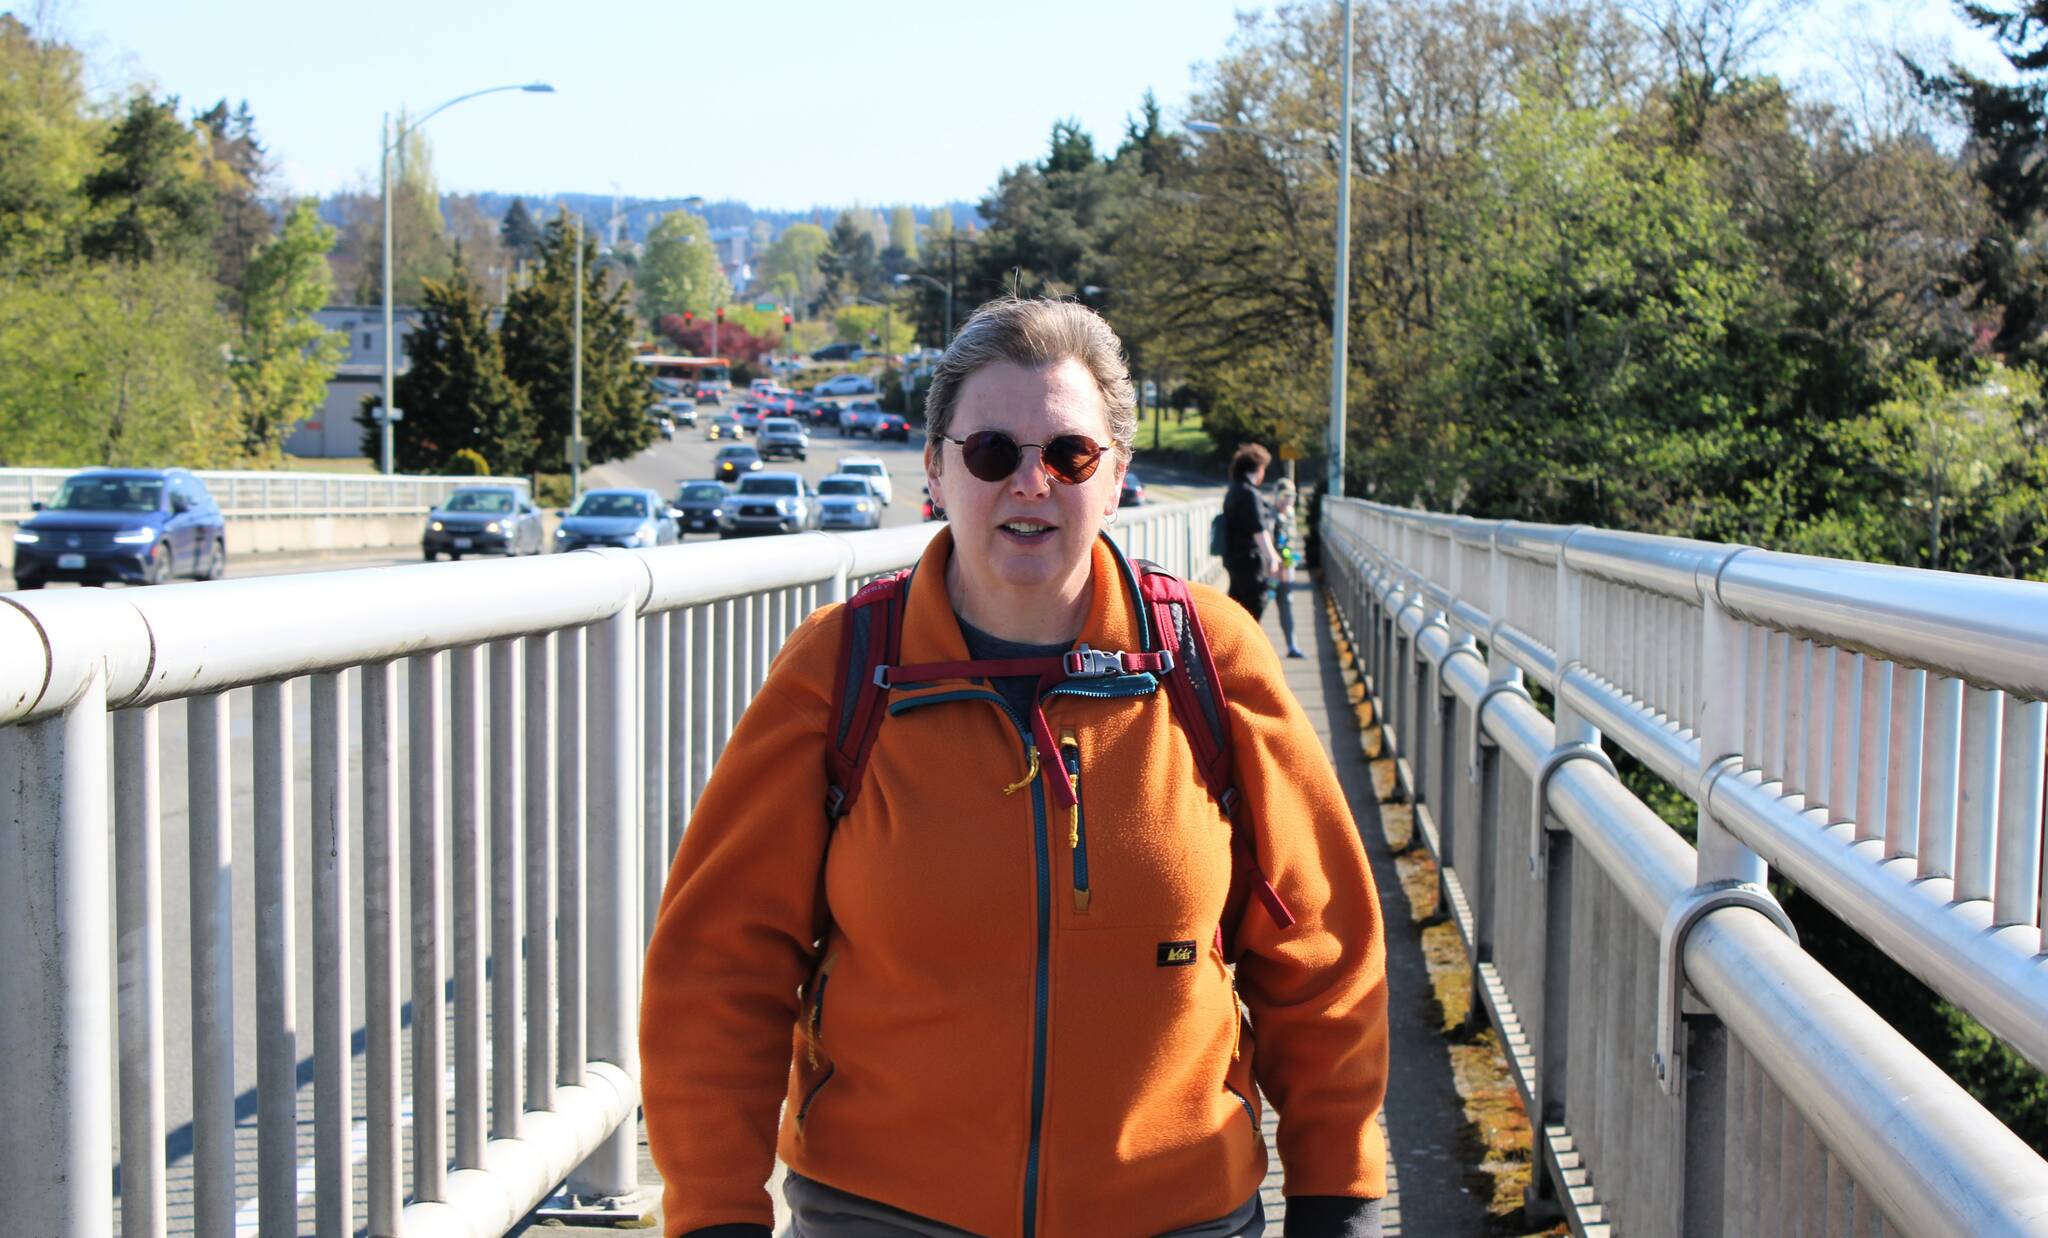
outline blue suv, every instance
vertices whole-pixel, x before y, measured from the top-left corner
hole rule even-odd
[[[202,482],[185,469],[165,469],[98,469],[83,471],[66,479],[54,500],[35,503],[35,513],[14,532],[14,578],[19,589],[35,589],[52,580],[98,583],[158,584],[179,575],[214,580],[226,573],[224,516]]]

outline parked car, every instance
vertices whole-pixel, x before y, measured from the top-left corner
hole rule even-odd
[[[877,415],[872,435],[878,440],[891,440],[908,442],[909,436],[908,419],[901,414],[883,412]]]
[[[880,528],[883,503],[870,477],[851,474],[832,474],[823,479],[817,484],[818,506],[816,525],[821,529],[847,529],[862,530]]]
[[[711,419],[706,427],[706,439],[712,441],[737,439],[743,437],[744,429],[735,415],[729,414],[719,414]]]
[[[889,476],[885,462],[878,457],[849,455],[840,457],[835,471],[840,474],[860,476],[869,479],[883,504],[887,505],[893,502],[893,484]]]
[[[721,482],[736,482],[746,475],[760,471],[762,467],[762,458],[754,447],[742,444],[735,444],[719,449],[714,461],[715,479]]]
[[[586,491],[573,508],[562,513],[562,522],[555,533],[555,550],[566,551],[590,547],[617,547],[636,548],[675,544],[677,535],[672,511],[655,491],[635,488],[608,488]]]
[[[1141,505],[1144,501],[1145,490],[1142,482],[1134,472],[1127,471],[1122,482],[1119,506],[1132,506]]]
[[[92,583],[158,584],[180,575],[212,580],[226,574],[225,519],[201,480],[182,468],[163,469],[93,469],[69,476],[51,501],[34,503],[35,512],[14,532],[14,576],[18,589],[37,589],[52,580]]]
[[[875,381],[871,376],[860,374],[841,374],[824,380],[811,388],[816,394],[830,396],[861,395],[873,394],[878,390]]]
[[[718,532],[724,512],[724,507],[731,493],[722,483],[715,481],[688,481],[681,483],[673,506],[680,513],[676,519],[678,533],[701,532]]]
[[[791,456],[800,461],[806,459],[809,442],[808,435],[801,423],[792,418],[782,417],[769,417],[764,420],[757,438],[757,448],[764,460],[783,456]]]
[[[864,357],[865,351],[860,345],[846,342],[833,342],[813,351],[809,357],[815,362],[844,362],[860,360]]]
[[[445,552],[453,560],[468,554],[496,554],[510,556],[542,553],[543,546],[543,520],[540,510],[520,489],[504,486],[462,486],[451,492],[428,516],[422,536],[423,559],[432,562]]]
[[[788,533],[803,531],[811,526],[813,494],[800,474],[784,472],[763,472],[743,478],[727,505],[720,532],[722,538],[757,532]]]

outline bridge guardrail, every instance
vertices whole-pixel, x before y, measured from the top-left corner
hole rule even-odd
[[[512,486],[526,492],[531,486],[523,477],[467,477],[304,473],[251,470],[194,470],[194,475],[207,485],[224,514],[232,518],[330,516],[373,516],[424,513],[458,486],[484,484]],[[49,500],[67,478],[81,469],[0,468],[0,524],[20,523],[32,514],[32,502]]]
[[[120,1232],[127,1238],[167,1232],[165,964],[183,968],[191,990],[191,1121],[193,1233],[230,1233],[252,1207],[265,1233],[298,1232],[298,984],[312,987],[312,1207],[321,1232],[354,1232],[351,953],[363,952],[367,1220],[373,1233],[499,1235],[562,1183],[578,1199],[630,1203],[636,1194],[638,968],[669,861],[700,788],[782,642],[810,610],[918,557],[937,524],[883,531],[197,583],[145,591],[0,594],[0,817],[14,833],[0,855],[1,1073],[0,1171],[12,1185],[11,1220],[26,1233],[114,1233],[113,1149],[118,1124]],[[1128,509],[1111,532],[1128,551],[1199,579],[1213,578],[1207,502]],[[189,957],[164,958],[163,819],[181,797],[190,833]],[[255,1020],[257,1121],[256,1196],[239,1201],[234,1153],[237,1014]],[[254,886],[254,995],[236,992],[234,908],[241,884]],[[185,703],[186,769],[161,769],[161,710]],[[233,769],[230,692],[249,691],[249,771]],[[309,771],[297,774],[297,680],[310,680]],[[231,825],[245,799],[254,854],[234,856]],[[311,968],[294,941],[301,901],[310,904]],[[308,848],[309,900],[296,889],[300,845]],[[406,1070],[399,1032],[409,1004],[413,1066]],[[361,850],[362,898],[349,898],[354,851]],[[413,1157],[400,1164],[409,1121]]]
[[[1419,829],[1440,862],[1446,901],[1475,962],[1475,1004],[1499,1024],[1540,1141],[1538,1177],[1576,1221],[1632,1234],[1753,1233],[1801,1221],[1813,1233],[2048,1234],[2048,1165],[1802,952],[1764,911],[1766,860],[2038,1064],[2048,1059],[2048,978],[2040,936],[2042,696],[2048,693],[2048,587],[1842,563],[1676,539],[1454,518],[1336,499],[1324,505],[1327,582],[1363,659],[1417,801]],[[1598,753],[1610,738],[1699,804],[1697,853],[1621,786]],[[1554,723],[1529,701],[1524,674],[1553,694]]]

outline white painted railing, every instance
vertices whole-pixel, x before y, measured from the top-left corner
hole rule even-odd
[[[915,558],[938,525],[881,531],[174,585],[157,590],[0,594],[0,1052],[0,1174],[10,1186],[8,1231],[38,1235],[233,1233],[245,1221],[269,1235],[316,1232],[499,1235],[563,1183],[577,1199],[631,1203],[637,1194],[637,974],[668,862],[704,780],[782,642],[811,609]],[[1111,533],[1131,552],[1201,580],[1217,575],[1206,548],[1215,501],[1127,510]],[[238,1094],[255,1111],[254,1152],[237,1165]],[[301,1138],[299,1077],[310,1065],[312,1130]],[[189,889],[165,903],[165,868],[186,870]],[[352,1161],[367,1160],[366,1195],[351,1191]],[[166,1011],[166,992],[190,991],[190,1009]],[[255,1044],[255,1069],[235,1057],[238,1041]],[[360,1094],[350,1043],[362,1037]]]
[[[459,486],[485,484],[530,489],[523,477],[451,477],[447,476],[195,470],[194,475],[205,484],[224,514],[230,518],[287,518],[424,514]],[[32,503],[52,499],[65,479],[82,469],[0,468],[0,524],[18,523],[32,514]]]
[[[1335,500],[1323,510],[1326,580],[1362,657],[1475,970],[1475,1001],[1498,1025],[1539,1137],[1538,1186],[1564,1206],[1576,1234],[1604,1224],[1624,1234],[2048,1234],[2048,1165],[1796,946],[1763,884],[1769,868],[1787,877],[2038,1065],[2048,1065],[2048,962],[2041,931],[2044,726],[2048,713],[2048,587],[1596,530],[1455,518]],[[1620,785],[1602,749],[1614,743],[1697,803],[1698,852]],[[1523,676],[1550,693],[1554,722],[1532,703]]]

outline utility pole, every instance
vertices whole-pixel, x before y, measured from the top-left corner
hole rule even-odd
[[[949,347],[953,328],[953,306],[954,290],[957,280],[957,229],[948,229],[949,273],[946,294],[946,324],[944,341],[942,347]]]
[[[575,215],[575,246],[574,269],[575,282],[572,317],[573,344],[572,349],[572,390],[570,448],[570,464],[572,484],[572,502],[581,497],[581,476],[584,448],[581,430],[583,335],[582,321],[584,272],[584,237],[582,216],[579,210]]]
[[[1339,134],[1340,158],[1336,229],[1336,282],[1333,315],[1333,363],[1329,452],[1330,460],[1325,495],[1341,497],[1344,492],[1346,434],[1346,397],[1348,354],[1349,229],[1352,164],[1353,36],[1352,0],[1342,0],[1343,27],[1342,76],[1342,119]]]
[[[390,113],[386,111],[383,117],[380,165],[382,208],[382,285],[383,344],[381,459],[381,471],[388,476],[395,471],[394,427],[391,414],[395,401],[394,320],[392,302],[392,222],[393,216],[390,191],[391,137]]]

